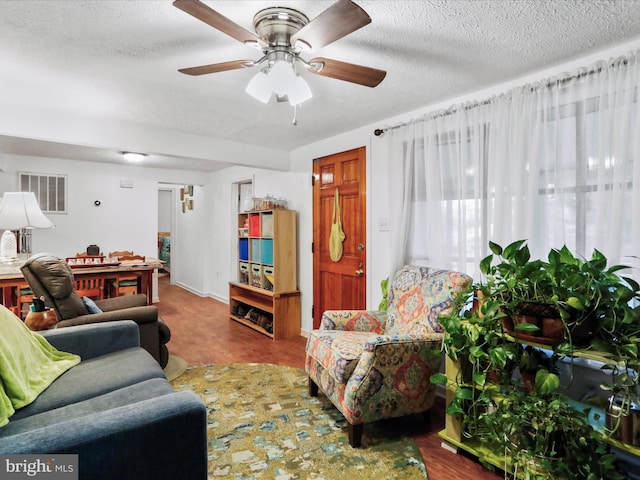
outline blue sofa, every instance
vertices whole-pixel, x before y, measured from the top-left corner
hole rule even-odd
[[[163,480],[206,480],[207,474],[206,408],[200,398],[192,392],[175,392],[167,381],[161,368],[149,353],[139,346],[138,326],[132,321],[117,321],[76,326],[40,332],[57,350],[79,354],[81,362],[61,375],[29,405],[16,410],[8,423],[0,429],[0,454],[26,454],[71,453],[78,454],[80,479],[103,480]]]

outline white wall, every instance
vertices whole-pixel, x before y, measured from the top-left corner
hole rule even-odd
[[[203,296],[207,294],[207,287],[205,283],[205,276],[206,266],[211,260],[209,256],[209,243],[211,226],[208,221],[210,208],[205,192],[209,188],[199,185],[194,185],[193,199],[194,205],[193,210],[182,211],[179,195],[176,196],[178,205],[176,209],[176,228],[172,235],[172,242],[171,281],[176,284],[197,294]]]
[[[17,191],[17,172],[22,171],[44,174],[67,174],[67,200],[68,210],[66,214],[46,214],[57,227],[49,230],[35,230],[33,234],[33,252],[46,251],[62,257],[74,255],[85,250],[88,245],[96,243],[105,254],[115,250],[130,250],[146,256],[157,257],[157,227],[158,181],[180,181],[191,184],[201,179],[197,172],[185,172],[69,160],[19,156],[4,154],[3,159],[3,170],[0,174],[0,192]],[[120,188],[120,180],[133,182],[133,188]],[[100,200],[101,206],[94,206],[94,200]]]

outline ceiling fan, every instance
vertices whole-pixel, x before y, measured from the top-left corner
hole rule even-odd
[[[387,71],[321,57],[312,58],[308,61],[301,57],[301,53],[323,47],[369,24],[372,20],[365,11],[350,0],[340,0],[312,20],[298,10],[284,7],[272,7],[261,10],[255,14],[253,21],[255,35],[198,0],[175,0],[172,5],[241,42],[262,51],[263,55],[259,60],[237,60],[179,69],[182,74],[195,75],[215,73],[247,67],[262,66],[261,70],[251,81],[247,87],[247,92],[267,104],[273,91],[280,101],[288,99],[292,105],[297,105],[311,97],[310,89],[304,80],[296,72],[296,65],[301,65],[311,73],[374,88],[385,78]]]

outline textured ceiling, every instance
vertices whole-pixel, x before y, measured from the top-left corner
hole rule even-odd
[[[243,91],[256,70],[246,69],[193,77],[176,72],[180,68],[240,59],[257,59],[261,54],[172,6],[171,0],[131,1],[57,1],[1,0],[0,5],[0,104],[28,106],[112,120],[124,120],[163,128],[288,151],[322,139],[536,71],[618,44],[640,38],[640,2],[629,0],[607,1],[539,0],[465,0],[445,1],[355,0],[372,18],[371,24],[318,51],[307,54],[305,58],[321,56],[387,70],[387,78],[374,89],[329,78],[305,74],[315,98],[304,104],[298,113],[298,126],[292,126],[293,109],[286,103],[259,103]],[[312,19],[334,2],[330,1],[249,1],[205,0],[206,4],[252,32],[252,16],[260,9],[276,5],[296,8]],[[10,153],[26,142],[4,141],[0,146]],[[207,169],[194,163],[192,169]]]

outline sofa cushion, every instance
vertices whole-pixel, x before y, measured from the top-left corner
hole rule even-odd
[[[143,382],[127,386],[86,400],[36,414],[17,420],[13,419],[6,427],[0,430],[0,438],[11,436],[79,418],[92,416],[97,412],[103,412],[123,406],[133,404],[145,400],[157,398],[162,395],[175,393],[166,379],[154,378]]]
[[[0,427],[5,426],[16,410],[30,404],[57,378],[72,367],[80,362],[79,356],[57,350],[52,346],[41,336],[29,330],[23,322],[5,307],[0,304]]]
[[[26,407],[16,411],[14,419],[23,418],[74,403],[80,402],[142,381],[154,378],[166,378],[158,363],[145,350],[138,348],[130,348],[83,361],[78,365],[62,375],[32,403]]]
[[[83,303],[85,306],[89,314],[103,313],[103,312],[96,304],[93,299],[89,298],[90,297],[83,296],[82,299]]]
[[[369,332],[343,331],[321,330],[313,330],[309,336],[306,350],[307,356],[312,358],[325,369],[330,372],[335,381],[341,384],[346,384],[354,370],[359,360],[368,339],[375,335]]]

